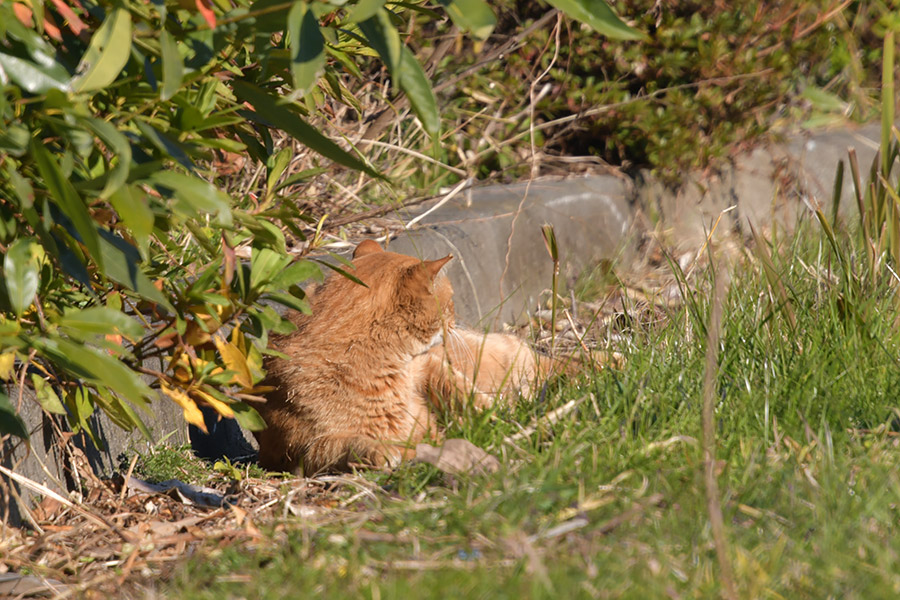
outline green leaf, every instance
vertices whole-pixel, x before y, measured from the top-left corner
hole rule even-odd
[[[220,149],[235,153],[243,153],[247,150],[247,146],[241,142],[225,138],[213,138],[199,137],[192,140],[192,142],[198,146]]]
[[[291,42],[290,52],[291,58],[291,68],[295,91],[301,95],[306,93],[314,84],[325,65],[324,39],[319,28],[318,20],[306,2],[296,2],[289,12],[287,24]]]
[[[35,391],[35,396],[38,402],[45,411],[53,414],[66,415],[67,412],[61,400],[49,383],[36,373],[32,373],[31,378]]]
[[[175,160],[187,170],[194,170],[196,167],[191,159],[179,143],[142,120],[135,120],[134,122],[145,138],[149,141],[164,154]]]
[[[470,33],[479,40],[485,40],[490,36],[496,24],[496,17],[489,5],[482,0],[437,0],[443,6],[455,24],[461,29]]]
[[[12,160],[7,158],[6,165],[6,169],[5,173],[9,178],[15,193],[19,201],[19,205],[23,210],[32,209],[34,201],[34,192],[33,188],[28,180],[18,173]]]
[[[401,63],[397,78],[400,87],[408,96],[412,107],[422,123],[425,130],[432,138],[436,138],[440,131],[440,116],[434,94],[426,75],[413,54],[408,48],[404,46],[401,53]]]
[[[154,224],[154,214],[148,205],[144,191],[133,185],[120,187],[110,198],[110,202],[124,223],[130,231],[143,255],[146,256],[149,245],[149,238],[152,232]]]
[[[440,132],[440,118],[432,88],[423,70],[410,50],[401,43],[399,34],[392,24],[387,10],[381,8],[374,16],[358,25],[369,42],[382,58],[392,75],[398,87],[406,93],[412,107],[428,134],[434,137]]]
[[[136,411],[131,406],[128,402],[116,398],[115,400],[121,404],[121,410],[126,413],[127,413],[131,420],[147,441],[152,442],[154,441],[149,429]],[[150,410],[145,407],[145,409]]]
[[[31,135],[28,129],[16,123],[10,123],[4,131],[0,131],[0,152],[5,152],[17,156],[22,156],[27,150],[28,144],[31,138]]]
[[[401,50],[403,46],[398,33],[391,21],[388,11],[382,8],[376,11],[374,15],[368,19],[359,23],[359,27],[366,37],[371,45],[379,54],[389,70],[395,77],[401,61]]]
[[[163,193],[171,193],[189,208],[189,213],[208,213],[217,215],[220,222],[227,225],[231,223],[230,197],[205,180],[173,171],[160,171],[150,176],[149,181]]]
[[[112,335],[121,335],[132,341],[140,339],[144,333],[144,329],[137,320],[119,311],[104,307],[97,306],[79,310],[70,310],[59,320],[59,324],[62,328],[67,329],[69,334],[80,339],[88,339],[95,336]]]
[[[298,298],[290,294],[275,292],[270,292],[265,295],[266,299],[276,302],[285,306],[306,314],[311,314],[311,309],[309,301],[304,298]]]
[[[153,441],[151,436],[149,430],[137,414],[128,403],[113,395],[106,390],[100,387],[93,399],[103,410],[112,422],[124,430],[130,431],[137,427],[148,441]]]
[[[27,440],[29,439],[29,434],[25,423],[17,413],[8,396],[0,390],[0,435],[11,434]]]
[[[237,402],[230,405],[230,407],[234,413],[234,417],[242,427],[250,431],[260,431],[266,428],[266,423],[255,409],[243,402]]]
[[[312,169],[307,169],[289,176],[275,187],[271,192],[277,192],[289,186],[305,180],[327,171],[327,169],[321,168],[314,168]]]
[[[291,146],[287,146],[267,160],[267,193],[271,194],[273,189],[284,172],[289,165],[294,155]]]
[[[0,52],[0,82],[7,78],[24,90],[35,95],[44,94],[53,88],[63,91],[69,91],[69,77],[65,69],[56,63],[51,66],[42,66],[21,58]]]
[[[89,389],[84,386],[80,386],[66,393],[65,403],[68,408],[69,419],[68,420],[73,432],[77,433],[83,430],[90,438],[96,447],[102,450],[104,447],[103,440],[97,436],[91,426],[90,417],[95,411],[94,396]]]
[[[126,137],[111,124],[103,120],[92,118],[85,118],[81,121],[100,138],[117,159],[116,165],[109,172],[109,177],[105,186],[100,195],[102,199],[107,199],[127,181],[131,166],[132,156],[131,148]]]
[[[278,104],[277,100],[259,88],[243,81],[234,81],[233,86],[234,93],[241,99],[250,103],[257,111],[248,115],[254,121],[281,129],[316,152],[334,161],[351,168],[365,172],[381,179],[385,178],[362,161],[344,150],[302,119],[299,115]]]
[[[342,276],[356,283],[365,287],[368,287],[364,282],[350,272],[330,263],[321,260],[313,259],[318,263],[336,272]]]
[[[71,221],[94,261],[103,273],[104,265],[100,250],[100,240],[98,232],[85,204],[69,180],[63,173],[59,166],[40,140],[34,138],[30,146],[30,150],[43,180],[61,210]]]
[[[101,240],[101,252],[107,268],[105,274],[110,279],[131,290],[146,299],[161,305],[173,313],[174,309],[168,300],[153,284],[140,268],[141,259],[138,251],[124,240],[103,230]]]
[[[268,287],[273,290],[285,290],[296,284],[315,278],[320,281],[323,279],[321,268],[314,262],[305,260],[295,262],[285,269],[281,270],[271,281]]]
[[[626,25],[612,10],[604,0],[547,0],[548,3],[572,18],[588,25],[598,32],[610,38],[620,40],[641,40],[647,38],[644,34]]]
[[[70,374],[97,385],[108,387],[130,401],[140,404],[146,398],[152,397],[150,388],[137,374],[120,361],[101,351],[81,343],[76,343],[63,338],[47,336],[31,340],[31,344],[43,358],[50,360]]]
[[[179,54],[176,42],[172,35],[167,30],[163,29],[160,35],[160,42],[162,62],[163,83],[160,93],[160,99],[164,101],[168,100],[173,97],[181,86],[183,78],[183,64],[181,55]]]
[[[4,257],[3,266],[3,274],[8,296],[11,306],[17,317],[21,317],[24,312],[32,303],[39,286],[39,273],[38,266],[34,251],[38,247],[28,238],[19,238],[8,249]]]
[[[251,258],[251,268],[250,285],[251,289],[257,289],[266,284],[274,280],[285,268],[290,261],[290,258],[282,255],[268,248],[253,248]]]
[[[347,18],[348,23],[359,23],[368,19],[376,14],[385,4],[385,0],[360,0],[350,12]]]
[[[256,0],[249,8],[249,13],[256,16],[251,20],[247,20],[247,25],[255,34],[265,34],[283,31],[287,12],[290,4],[283,0]]]
[[[107,17],[91,39],[89,46],[78,66],[79,75],[73,81],[73,87],[76,92],[88,92],[105,88],[113,82],[125,66],[130,56],[132,24],[129,12],[123,8],[115,8]]]
[[[5,319],[1,313],[0,315],[0,343],[5,347],[21,347],[22,342],[18,336],[22,328],[20,322]]]
[[[356,64],[347,53],[336,49],[330,45],[326,45],[326,52],[335,59],[343,66],[345,70],[358,79],[362,79],[363,75]]]

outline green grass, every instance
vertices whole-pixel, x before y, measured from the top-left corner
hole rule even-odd
[[[348,597],[383,598],[607,598],[716,598],[721,591],[703,484],[700,423],[708,281],[699,281],[694,303],[670,314],[667,327],[636,327],[626,348],[626,367],[551,385],[543,399],[449,423],[448,436],[464,436],[502,458],[499,474],[471,479],[446,477],[427,466],[409,465],[392,474],[366,474],[379,488],[375,497],[364,496],[320,518],[292,519],[263,527],[265,540],[206,549],[183,561],[166,584],[166,597],[213,598]],[[900,379],[893,290],[871,289],[851,304],[830,281],[828,246],[817,238],[773,254],[798,322],[792,330],[758,263],[749,258],[735,271],[725,309],[717,401],[719,480],[733,570],[741,598],[894,598],[900,591],[900,460],[893,430]],[[574,412],[512,446],[502,440],[572,399],[584,399]],[[351,499],[359,490],[349,486],[335,491],[338,500]]]
[[[162,443],[144,452],[137,452],[138,456],[133,472],[135,476],[154,483],[175,479],[185,483],[202,485],[221,479],[241,480],[248,477],[253,478],[263,478],[268,474],[256,464],[233,464],[226,457],[213,463],[197,457],[189,444],[169,446]],[[121,467],[123,471],[127,470],[131,457],[126,456],[121,459]]]
[[[134,475],[151,482],[160,482],[172,479],[177,479],[187,483],[205,483],[210,475],[209,465],[194,455],[190,445],[186,444],[171,446],[161,444],[145,452],[139,452],[138,457],[134,470]],[[123,460],[123,468],[127,468],[128,460]]]

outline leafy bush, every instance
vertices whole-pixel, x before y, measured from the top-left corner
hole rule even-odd
[[[456,141],[480,176],[506,170],[513,179],[522,173],[529,149],[530,84],[547,68],[551,69],[538,84],[534,117],[536,145],[548,155],[580,156],[592,155],[627,169],[648,167],[670,182],[677,182],[685,170],[719,165],[737,145],[746,145],[783,125],[822,126],[846,119],[869,119],[877,105],[870,93],[877,88],[881,53],[878,21],[889,11],[878,3],[793,0],[785,3],[766,0],[732,3],[621,0],[613,5],[623,18],[647,36],[639,39],[614,43],[573,22],[563,26],[558,42],[550,25],[541,28],[468,81],[453,102],[463,132]],[[543,14],[535,0],[504,0],[498,10],[498,33],[509,33]],[[481,61],[481,54],[472,51],[471,61]]]
[[[309,173],[283,177],[293,156],[290,147],[276,151],[273,136],[284,132],[330,161],[375,178],[383,177],[356,152],[334,142],[308,120],[319,114],[323,99],[353,105],[344,82],[379,57],[429,137],[438,138],[441,117],[427,76],[399,32],[419,12],[435,13],[422,5],[373,0],[320,2],[261,0],[136,1],[72,0],[49,3],[0,2],[0,250],[3,254],[0,293],[0,380],[32,388],[44,411],[66,417],[71,427],[94,437],[87,419],[98,406],[117,424],[149,434],[136,409],[147,409],[155,387],[183,408],[186,421],[205,428],[198,405],[206,405],[254,430],[264,425],[250,403],[259,399],[268,335],[292,327],[271,306],[272,301],[302,311],[310,310],[299,283],[322,274],[313,260],[297,260],[286,250],[285,231],[303,239],[298,223],[310,219],[283,192]],[[247,155],[265,166],[263,193],[225,194],[216,184],[213,166],[222,156]],[[480,0],[448,0],[440,2],[458,27],[481,39],[491,33],[495,20],[492,10]],[[584,0],[553,0],[555,4],[620,37],[636,36],[601,3]],[[0,393],[0,434],[29,434],[6,394]]]

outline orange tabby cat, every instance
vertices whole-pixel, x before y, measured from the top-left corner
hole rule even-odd
[[[385,251],[374,241],[363,241],[354,252],[353,273],[366,287],[340,276],[331,277],[312,297],[312,315],[291,314],[297,330],[289,335],[273,338],[275,348],[290,358],[267,358],[267,385],[275,387],[259,410],[268,427],[257,434],[260,463],[264,468],[312,474],[331,469],[345,470],[352,461],[379,466],[414,457],[416,444],[424,438],[438,436],[428,402],[440,409],[473,393],[477,407],[488,407],[495,396],[527,391],[538,377],[559,369],[560,365],[540,356],[515,337],[501,334],[484,335],[455,328],[450,282],[440,270],[452,257],[429,261]]]

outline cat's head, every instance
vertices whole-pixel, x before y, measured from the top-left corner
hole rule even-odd
[[[365,292],[360,291],[362,306],[374,320],[397,323],[403,329],[401,337],[411,354],[418,354],[439,343],[445,329],[454,325],[454,318],[452,296],[453,292],[449,280],[442,271],[444,265],[452,259],[452,254],[440,259],[424,261],[414,257],[386,251],[374,241],[366,240],[357,247],[353,255],[354,275],[368,286]]]

